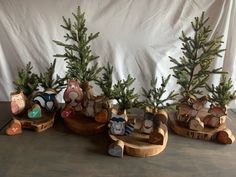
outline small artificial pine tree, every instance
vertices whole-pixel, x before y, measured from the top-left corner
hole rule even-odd
[[[72,13],[73,16],[75,21],[72,25],[72,23],[70,18],[66,19],[63,16],[64,25],[60,26],[65,29],[67,31],[65,36],[64,36],[66,43],[58,41],[54,41],[57,45],[62,46],[66,49],[64,54],[58,54],[53,56],[57,57],[61,57],[64,58],[67,63],[67,78],[71,79],[75,79],[79,80],[82,88],[83,88],[83,85],[90,81],[96,80],[97,76],[97,74],[103,69],[97,66],[99,65],[96,63],[90,67],[89,66],[90,63],[98,58],[98,56],[95,56],[91,54],[91,48],[89,44],[92,40],[98,37],[99,33],[87,35],[87,29],[85,25],[86,20],[85,19],[85,13],[81,13],[80,8],[79,6],[77,9],[77,13]],[[70,43],[66,42],[69,41],[70,41]]]
[[[224,74],[223,74],[221,78],[221,80],[218,86],[214,86],[212,83],[212,86],[207,85],[206,88],[209,92],[208,98],[211,103],[218,106],[224,107],[229,104],[232,100],[236,99],[236,90],[232,92],[231,90],[233,86],[232,81],[230,78],[228,80]]]
[[[205,88],[206,83],[209,78],[210,74],[217,74],[222,73],[221,70],[222,68],[211,69],[211,65],[214,60],[217,56],[221,57],[220,53],[224,51],[224,49],[219,49],[221,48],[222,38],[224,36],[217,37],[213,39],[209,39],[211,31],[210,26],[206,25],[209,18],[205,19],[203,12],[200,18],[195,16],[195,21],[191,22],[194,33],[194,37],[187,37],[185,33],[182,30],[182,35],[179,39],[183,42],[182,45],[183,56],[178,60],[170,57],[171,61],[176,65],[171,68],[175,74],[173,76],[178,80],[177,82],[181,87],[180,94],[185,98],[192,96],[196,97],[196,95],[202,95],[202,89]]]
[[[33,65],[32,67],[31,62],[30,62],[26,65],[25,69],[20,69],[22,70],[18,71],[18,77],[13,83],[15,86],[15,90],[18,92],[22,91],[24,94],[24,95],[28,97],[29,96],[37,89],[38,85],[38,76],[36,74],[32,73]]]
[[[138,100],[139,96],[138,94],[134,92],[134,88],[130,89],[130,87],[133,83],[135,80],[135,78],[132,78],[129,74],[126,80],[117,80],[119,81],[115,84],[113,86],[111,93],[111,97],[115,99],[117,101],[118,107],[119,112],[123,112],[126,110],[130,109],[134,107],[138,107],[140,106],[140,102]]]
[[[107,66],[102,68],[104,71],[104,72],[101,77],[96,80],[96,84],[101,88],[105,97],[109,99],[112,99],[111,95],[112,93],[112,80],[113,66],[111,66],[108,62]]]
[[[166,78],[162,77],[162,82],[160,87],[158,88],[156,87],[157,83],[157,78],[153,78],[151,81],[151,88],[148,90],[146,90],[143,88],[142,87],[143,95],[146,99],[143,104],[145,105],[143,106],[147,106],[152,109],[156,112],[161,109],[167,109],[174,105],[176,103],[166,103],[169,101],[174,101],[177,94],[174,93],[174,91],[172,91],[168,94],[166,98],[162,98],[164,94],[166,91],[165,89],[168,82],[170,78],[170,75],[167,75],[169,76],[165,79]]]
[[[65,83],[66,77],[62,78],[58,75],[56,75],[56,79],[53,78],[53,76],[55,72],[56,59],[54,59],[53,63],[50,63],[50,66],[45,70],[48,70],[44,73],[40,73],[40,75],[38,79],[39,81],[39,85],[44,88],[44,91],[48,89],[52,89],[57,93],[59,93],[64,87],[65,89]]]

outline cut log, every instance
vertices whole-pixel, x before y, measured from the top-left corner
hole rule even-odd
[[[174,132],[179,135],[191,138],[207,140],[216,140],[216,136],[218,132],[225,129],[226,128],[226,124],[222,124],[220,127],[216,128],[210,128],[206,127],[202,130],[200,131],[192,130],[188,128],[182,126],[178,121],[174,120],[174,116],[170,118],[171,127]]]
[[[228,129],[225,129],[219,132],[217,136],[217,140],[222,143],[225,144],[232,144],[235,140],[235,139],[234,135],[233,135],[231,130],[227,128]]]
[[[203,120],[205,126],[211,127],[214,128],[218,128],[220,125],[225,123],[226,121],[226,116],[216,117],[213,115],[207,115]]]
[[[122,158],[123,157],[124,149],[124,142],[120,140],[116,141],[109,146],[109,148],[108,152],[111,156],[118,157]]]
[[[159,128],[154,130],[150,135],[148,141],[153,144],[159,145],[163,145],[166,132],[167,132],[167,126],[165,124],[161,123]]]
[[[53,126],[56,113],[50,113],[42,112],[42,117],[38,119],[29,119],[27,116],[27,112],[26,112],[20,116],[15,116],[12,118],[19,120],[21,124],[23,130],[24,129],[29,129],[33,130],[37,132],[41,132],[46,130],[47,129],[52,127]]]
[[[19,134],[23,133],[22,132],[22,128],[21,124],[19,120],[13,119],[6,131],[6,134],[11,136]]]
[[[94,118],[85,116],[82,112],[76,112],[73,116],[67,119],[63,119],[68,128],[74,132],[81,135],[93,135],[104,132],[105,131],[108,129],[107,123],[102,123],[96,122]]]
[[[199,117],[195,117],[197,118],[192,119],[189,124],[189,127],[191,130],[195,130],[200,131],[204,129],[204,123],[201,121]]]
[[[141,157],[145,157],[152,156],[156,155],[160,153],[165,149],[168,139],[168,132],[165,133],[164,141],[163,145],[159,145],[153,144],[148,142],[149,136],[149,135],[141,133],[139,132],[141,131],[134,131],[133,133],[128,136],[124,136],[112,135],[109,131],[109,135],[110,137],[113,141],[117,141],[120,140],[124,142],[125,147],[125,151],[127,155]]]
[[[99,122],[100,123],[104,123],[108,122],[109,115],[107,110],[106,109],[102,109],[101,112],[97,113],[95,116],[95,121]]]
[[[159,110],[156,114],[155,116],[164,124],[167,125],[168,121],[168,113],[164,110]]]

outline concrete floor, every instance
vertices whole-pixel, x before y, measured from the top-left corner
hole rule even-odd
[[[167,148],[160,154],[154,157],[142,158],[132,157],[125,155],[123,159],[112,157],[107,154],[107,149],[110,141],[106,133],[94,136],[90,136],[86,137],[77,135],[70,132],[61,121],[57,120],[54,127],[42,133],[37,133],[25,130],[21,135],[11,137],[4,135],[4,129],[1,130],[0,139],[0,177],[91,177],[159,177],[216,177],[236,177],[236,142],[232,145],[223,145],[212,142],[205,141],[186,138],[178,136],[169,131],[169,138]],[[0,125],[4,124],[9,116],[9,110],[6,110],[8,105],[1,105],[0,109],[3,115],[0,118]],[[230,110],[230,117],[232,117],[230,129],[236,134],[236,126],[235,114]]]

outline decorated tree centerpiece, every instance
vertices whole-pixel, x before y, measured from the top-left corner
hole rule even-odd
[[[176,108],[177,110],[175,119],[172,123],[172,127],[175,132],[181,135],[194,138],[209,140],[213,140],[217,138],[218,133],[226,129],[226,125],[224,120],[215,122],[215,120],[212,120],[212,115],[216,116],[217,112],[221,109],[223,111],[221,116],[226,116],[226,112],[225,101],[228,100],[229,94],[221,90],[221,93],[215,90],[214,86],[211,87],[207,86],[207,82],[211,74],[226,74],[222,72],[222,68],[212,68],[212,64],[216,57],[221,57],[220,53],[225,50],[221,48],[222,36],[213,38],[210,38],[211,30],[207,23],[209,18],[204,18],[204,11],[200,17],[195,17],[195,21],[191,23],[194,31],[193,36],[187,36],[183,31],[181,36],[183,56],[178,59],[170,57],[171,61],[174,65],[172,68],[177,82],[180,86],[180,96],[182,96]],[[205,104],[209,101],[212,103],[211,108],[207,111]],[[206,90],[212,92],[212,96],[204,95],[203,94]],[[217,107],[220,109],[212,109],[215,102],[217,98]],[[220,85],[228,86],[225,79]],[[208,126],[213,121],[216,125]],[[225,104],[218,104],[220,102]],[[218,91],[219,87],[217,87]]]
[[[47,112],[52,112],[56,111],[58,107],[58,103],[56,99],[56,95],[64,88],[65,88],[65,82],[66,78],[64,77],[62,78],[58,75],[55,76],[55,79],[54,77],[55,71],[56,61],[54,58],[53,64],[52,62],[48,68],[47,68],[45,73],[40,73],[40,76],[38,77],[39,85],[43,90],[44,91],[38,92],[36,93],[33,98],[33,102],[37,104]]]
[[[104,131],[107,127],[106,124],[108,120],[108,115],[105,113],[103,105],[104,105],[104,99],[100,96],[98,97],[93,94],[93,88],[91,85],[91,81],[98,81],[98,74],[101,72],[102,68],[98,67],[98,63],[96,61],[99,57],[92,54],[90,44],[91,41],[98,37],[99,33],[93,34],[87,34],[87,29],[85,25],[85,13],[81,13],[79,6],[77,12],[73,13],[74,21],[72,22],[70,18],[67,19],[63,17],[64,24],[60,25],[66,30],[65,38],[65,42],[53,41],[58,45],[64,47],[65,53],[55,55],[55,57],[64,58],[67,64],[67,68],[66,75],[68,79],[68,84],[66,89],[64,93],[65,106],[61,114],[69,128],[75,132],[83,135],[94,134]]]
[[[13,82],[16,87],[16,92],[11,93],[11,109],[13,116],[13,120],[11,124],[6,133],[9,135],[14,135],[18,134],[22,132],[21,128],[32,129],[36,131],[40,132],[45,130],[53,126],[55,113],[57,106],[56,97],[55,99],[56,94],[60,92],[63,87],[65,78],[61,78],[57,75],[56,79],[54,81],[53,76],[56,62],[54,59],[54,62],[50,64],[50,66],[45,73],[38,75],[32,73],[32,67],[30,61],[26,66],[26,68],[19,71],[18,74],[18,78]],[[38,91],[39,89],[39,85],[44,89],[42,92]]]
[[[134,88],[130,88],[130,87],[133,83],[135,80],[135,78],[132,78],[129,74],[127,78],[127,79],[122,80],[118,80],[118,81],[113,87],[111,93],[111,97],[115,99],[117,102],[117,108],[112,108],[112,113],[110,121],[110,132],[114,135],[126,135],[130,133],[133,129],[133,125],[130,124],[132,123],[128,123],[127,109],[128,110],[132,108],[138,107],[140,103],[138,100],[139,96],[138,94],[134,92]]]
[[[164,142],[168,132],[167,126],[168,118],[168,114],[166,110],[171,108],[172,106],[173,108],[174,103],[169,103],[169,101],[174,101],[177,94],[175,94],[172,90],[165,98],[164,95],[167,89],[165,89],[170,78],[170,74],[166,79],[162,77],[161,87],[156,87],[157,83],[157,78],[153,78],[151,81],[151,87],[148,91],[143,88],[143,95],[146,99],[144,102],[145,108],[144,119],[141,128],[142,133],[150,134],[149,141],[151,143],[159,145],[163,145]]]
[[[11,110],[14,115],[18,115],[22,113],[26,109],[29,107],[31,98],[32,98],[33,93],[34,93],[38,86],[38,76],[32,72],[33,67],[32,66],[30,61],[23,70],[22,68],[19,72],[18,70],[18,78],[12,83],[15,85],[15,89],[16,91],[11,93]]]
[[[134,92],[134,88],[130,88],[133,83],[135,79],[128,75],[127,80],[119,80],[112,88],[111,94],[113,98],[117,101],[117,109],[113,108],[110,121],[110,129],[109,134],[111,138],[115,142],[110,145],[108,153],[113,156],[121,157],[123,156],[124,148],[128,155],[135,156],[144,157],[156,155],[163,151],[166,147],[168,136],[168,132],[167,125],[168,115],[165,109],[169,108],[174,104],[168,101],[174,100],[176,95],[173,91],[164,98],[165,89],[168,81],[170,78],[170,74],[166,79],[162,78],[161,88],[156,88],[157,83],[157,79],[151,79],[151,87],[148,91],[143,88],[143,96],[146,98],[144,102],[138,102],[139,95]],[[132,108],[145,108],[145,110],[141,117],[130,116],[126,113]]]

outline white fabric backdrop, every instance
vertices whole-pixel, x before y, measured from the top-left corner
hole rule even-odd
[[[100,56],[98,60],[100,66],[105,64],[109,61],[114,67],[115,72],[113,76],[114,80],[126,77],[128,73],[137,78],[134,85],[138,92],[144,87],[148,88],[151,77],[155,75],[159,78],[171,74],[169,56],[177,58],[181,55],[181,44],[179,38],[181,30],[185,30],[188,34],[192,34],[190,23],[195,16],[200,16],[202,11],[206,11],[206,15],[210,17],[209,22],[212,26],[214,36],[218,33],[219,35],[224,34],[224,41],[223,48],[227,47],[226,53],[213,64],[217,67],[223,66],[224,70],[228,71],[233,80],[235,90],[236,88],[236,69],[234,68],[236,61],[236,57],[235,53],[236,49],[236,36],[234,30],[236,22],[235,15],[235,7],[236,5],[234,0],[82,0],[78,1],[72,0],[62,0],[58,1],[54,0],[0,0],[0,101],[4,101],[9,100],[9,94],[13,89],[12,81],[17,77],[17,68],[21,68],[31,60],[36,73],[43,72],[49,63],[53,61],[53,55],[57,53],[63,53],[63,48],[54,44],[51,40],[63,40],[64,31],[60,26],[62,23],[62,16],[71,17],[71,13],[76,11],[77,5],[80,5],[82,10],[86,13],[87,25],[89,32],[100,32],[100,37],[93,41],[92,46],[93,52]],[[66,68],[63,59],[58,59],[56,69],[59,75],[64,75]],[[176,81],[172,76],[172,80],[168,86],[168,92],[172,89],[177,89]],[[214,76],[209,83],[215,83],[219,80],[219,76]],[[235,101],[230,107],[236,107]],[[62,101],[61,94],[58,101]],[[100,90],[96,88],[96,94]]]

